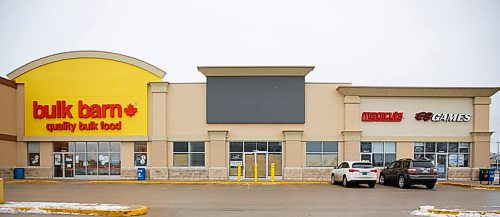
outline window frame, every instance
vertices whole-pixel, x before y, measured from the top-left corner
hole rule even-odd
[[[369,162],[375,167],[383,168],[387,167],[390,163],[396,160],[397,160],[397,142],[391,141],[364,141],[360,142],[360,160],[363,161],[363,155],[370,156],[370,160]],[[382,156],[382,166],[376,166],[374,162],[374,155],[379,155],[381,154]],[[389,144],[394,144],[394,152],[387,152],[386,147]],[[382,143],[382,152],[378,151],[375,151],[374,144],[379,144]],[[369,143],[370,145],[370,151],[372,152],[363,152],[363,146],[365,146]],[[394,160],[390,162],[386,162],[387,156],[389,155],[394,155]]]
[[[305,161],[306,167],[317,168],[334,168],[338,165],[339,161],[338,155],[339,151],[339,146],[338,141],[307,141],[305,145],[306,145],[305,150]],[[308,154],[322,155],[321,156],[320,166],[314,166],[308,165]],[[325,155],[332,155],[336,156],[337,159],[334,165],[324,165]],[[307,149],[308,143],[312,144],[313,143],[321,143],[321,151],[307,151]],[[325,143],[335,143],[336,147],[336,152],[332,151],[325,151]]]
[[[26,144],[27,150],[27,165],[30,167],[40,167],[41,162],[40,149],[40,143],[38,142],[27,142],[27,146]],[[37,163],[33,164],[32,163],[31,155],[36,156],[38,156]],[[30,151],[30,145],[33,145],[37,147],[38,151]]]
[[[471,160],[470,156],[471,156],[471,142],[414,142],[414,150],[413,157],[415,160],[417,155],[422,155],[425,159],[427,155],[432,155],[434,159],[430,159],[436,167],[436,163],[437,155],[446,155],[447,163],[447,168],[452,167],[466,168],[470,168]],[[422,152],[415,152],[415,146],[419,146],[423,144],[424,148],[427,143],[433,143],[436,145],[435,152],[427,152],[425,148],[424,149]],[[450,161],[450,156],[456,156],[457,161],[460,162],[459,159],[464,158],[464,165],[459,165],[457,162],[457,165],[450,165],[451,159]],[[446,152],[437,152],[437,143],[446,143]],[[451,150],[450,146],[456,146],[457,151]],[[462,147],[464,150],[466,145],[467,152],[461,152]],[[465,165],[465,162],[467,162],[467,165]]]
[[[175,141],[177,142],[173,142],[172,149],[173,166],[174,167],[187,167],[191,168],[196,167],[200,168],[202,167],[206,167],[206,145],[205,141]],[[191,165],[191,155],[194,154],[203,154],[203,165]],[[187,165],[176,165],[175,158],[176,154],[180,155],[181,154],[186,154],[187,156]],[[175,147],[176,143],[187,143],[187,151],[175,151]],[[191,148],[192,143],[202,143],[203,145],[203,152],[197,151],[192,151]]]
[[[138,142],[134,142],[134,150],[133,155],[134,163],[134,167],[147,167],[148,165],[148,143],[144,141],[140,141]],[[137,162],[136,158],[136,154],[145,154],[145,163],[143,164],[138,165]],[[136,146],[138,145],[145,145],[146,149],[145,151],[136,151]]]

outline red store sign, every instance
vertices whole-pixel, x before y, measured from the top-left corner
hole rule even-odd
[[[361,118],[363,122],[401,122],[403,118],[403,112],[399,112],[395,111],[397,112],[363,112],[362,114],[362,118]]]

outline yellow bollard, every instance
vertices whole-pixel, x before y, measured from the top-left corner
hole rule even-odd
[[[238,169],[237,170],[238,174],[237,174],[238,176],[237,179],[239,183],[241,180],[241,171],[242,173],[241,167],[241,163],[238,163]]]
[[[257,173],[257,163],[254,163],[254,182],[257,182],[258,178]]]
[[[273,163],[271,163],[271,182],[274,182],[275,180],[275,164]]]
[[[4,179],[0,178],[0,204],[4,203],[3,190],[3,180]]]

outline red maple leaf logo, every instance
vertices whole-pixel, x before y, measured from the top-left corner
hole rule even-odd
[[[132,104],[129,104],[125,109],[124,107],[124,112],[129,116],[131,117],[134,116],[137,111],[137,107],[136,109]]]

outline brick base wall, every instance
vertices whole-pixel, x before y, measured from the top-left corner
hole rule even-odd
[[[209,180],[227,180],[228,178],[228,172],[226,168],[224,167],[210,167],[209,170]]]
[[[331,171],[332,173],[333,168],[303,168],[303,181],[329,181],[331,176]]]
[[[0,168],[0,178],[7,179],[12,179],[13,177],[14,172],[14,168]]]
[[[27,167],[29,168],[25,168],[25,178],[28,179],[49,179],[53,177],[52,170],[52,168],[48,167],[36,167],[38,168],[32,167]]]
[[[209,169],[207,168],[169,168],[169,179],[172,180],[208,180],[209,178]]]

